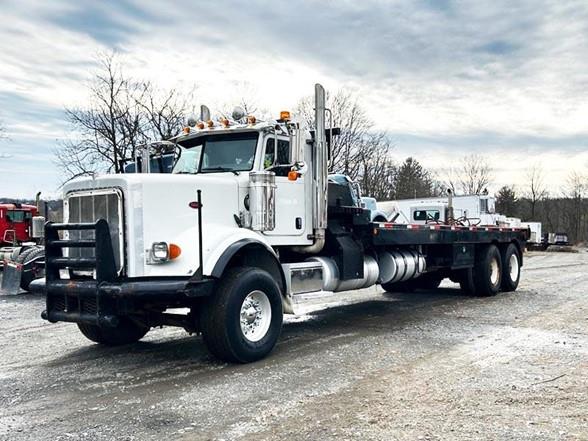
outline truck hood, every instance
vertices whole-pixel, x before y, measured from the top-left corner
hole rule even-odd
[[[198,254],[198,209],[190,206],[191,202],[197,201],[197,191],[201,190],[203,233],[203,248],[205,254],[213,248],[221,231],[239,229],[234,217],[239,215],[239,187],[248,186],[248,174],[236,176],[231,173],[194,175],[148,174],[107,175],[94,178],[77,179],[64,186],[64,197],[69,194],[104,189],[116,188],[123,195],[124,217],[124,253],[126,257],[127,274],[132,277],[151,276],[189,275],[194,273],[200,265]],[[167,263],[155,265],[147,264],[149,251],[153,242],[162,242],[173,243],[181,247],[182,253],[179,258]]]

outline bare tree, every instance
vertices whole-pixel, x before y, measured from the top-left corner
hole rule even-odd
[[[175,136],[182,127],[187,113],[194,110],[192,104],[194,102],[195,88],[193,88],[184,93],[180,93],[177,89],[173,89],[165,91],[155,88],[151,83],[144,84],[144,91],[139,97],[137,102],[144,112],[145,124],[143,127],[144,135],[151,139],[160,139],[165,140]]]
[[[158,90],[149,83],[131,80],[124,75],[121,64],[114,53],[100,58],[100,68],[89,88],[90,95],[88,105],[82,108],[66,109],[66,113],[74,132],[74,138],[61,144],[56,151],[56,159],[66,178],[103,171],[119,171],[119,160],[132,158],[138,145],[154,139],[166,139],[181,131],[183,115],[187,112],[193,94],[182,95],[175,89],[164,92]]]
[[[578,241],[584,239],[588,225],[587,201],[586,198],[588,191],[588,180],[586,176],[573,170],[568,177],[567,181],[567,185],[565,190],[566,198],[569,204],[568,208],[565,213],[573,240]]]
[[[535,219],[537,203],[541,200],[546,197],[547,193],[544,183],[544,172],[542,168],[539,164],[535,164],[527,170],[526,176],[528,185],[527,194],[530,204],[530,212],[531,220]]]
[[[465,195],[476,195],[481,194],[486,191],[488,186],[491,182],[492,178],[492,171],[487,161],[483,156],[476,154],[472,154],[463,157],[459,167],[450,167],[446,172],[445,185],[455,193],[459,191]]]
[[[241,107],[244,111],[246,115],[253,115],[262,120],[276,119],[276,115],[272,115],[271,112],[260,104],[260,94],[256,87],[249,82],[245,81],[238,82],[231,92],[233,98],[228,102],[223,103],[218,107],[221,109],[219,113],[223,117],[231,117],[233,109],[237,106]]]
[[[395,180],[397,169],[391,157],[390,153],[393,147],[389,138],[385,133],[371,133],[363,140],[363,144],[358,150],[358,155],[357,166],[359,170],[358,180],[360,184],[363,194],[381,200],[389,200],[393,198],[395,186]]]
[[[362,149],[369,145],[365,142],[368,137],[373,126],[366,113],[359,103],[358,99],[351,93],[340,89],[335,95],[327,94],[327,103],[332,112],[333,126],[341,129],[341,134],[332,140],[329,164],[329,173],[343,173],[355,179],[359,176],[360,170],[357,166],[359,160],[362,156]],[[314,127],[314,102],[312,97],[306,97],[299,101],[296,111],[310,127]]]

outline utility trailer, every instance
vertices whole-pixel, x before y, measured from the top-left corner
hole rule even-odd
[[[184,129],[183,133],[169,141],[176,145],[175,165],[172,174],[124,174],[77,179],[64,186],[64,223],[46,223],[46,280],[43,286],[48,301],[41,317],[51,322],[73,322],[89,340],[108,345],[135,343],[154,326],[179,326],[191,333],[201,333],[209,350],[220,359],[233,362],[251,362],[265,357],[275,346],[282,326],[283,314],[295,313],[295,305],[305,294],[354,290],[379,284],[387,291],[436,288],[444,277],[459,282],[464,292],[486,296],[517,289],[528,230],[512,228],[478,228],[447,224],[411,225],[372,221],[370,210],[360,207],[348,181],[328,180],[327,169],[329,142],[336,130],[326,126],[325,90],[318,83],[315,87],[315,131],[311,131],[292,120],[286,111],[275,121],[259,121],[236,108],[231,121],[225,118],[216,123],[204,116]],[[188,308],[185,314],[169,311],[176,308]]]

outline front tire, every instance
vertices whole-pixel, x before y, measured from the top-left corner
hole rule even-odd
[[[519,284],[521,267],[520,262],[520,256],[517,247],[511,243],[506,248],[502,257],[503,266],[502,277],[501,290],[505,292],[511,292],[516,290]]]
[[[279,287],[269,273],[260,269],[248,267],[238,267],[229,270],[220,281],[215,293],[202,308],[200,323],[204,341],[211,353],[220,359],[229,362],[247,363],[262,359],[272,351],[280,335],[283,319],[282,300]]]
[[[133,343],[138,341],[146,335],[150,328],[147,326],[137,323],[126,317],[122,317],[116,327],[105,327],[84,323],[78,323],[78,328],[85,337],[94,342],[108,346],[116,346]]]

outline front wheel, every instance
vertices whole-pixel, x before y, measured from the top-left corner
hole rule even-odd
[[[138,323],[126,317],[122,317],[116,327],[105,327],[84,323],[78,323],[78,328],[85,337],[92,341],[109,346],[115,346],[133,343],[139,340],[146,335],[150,327]]]
[[[211,353],[223,361],[245,363],[261,359],[271,352],[277,341],[281,331],[283,317],[281,293],[279,287],[269,273],[260,269],[248,267],[237,267],[229,270],[220,281],[215,293],[201,309],[201,329],[204,341]]]

